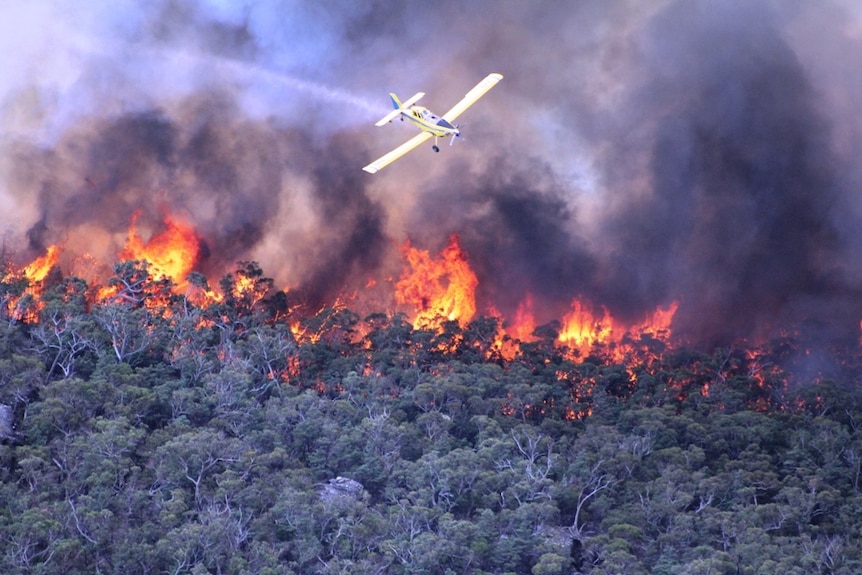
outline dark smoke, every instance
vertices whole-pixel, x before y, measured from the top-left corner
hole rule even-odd
[[[738,3],[735,10],[681,1],[653,19],[643,37],[641,62],[649,73],[624,107],[640,111],[632,120],[651,127],[634,150],[617,146],[613,163],[644,163],[651,189],[646,193],[615,177],[612,166],[605,167],[616,192],[627,198],[605,223],[605,231],[615,247],[606,265],[613,271],[608,291],[611,303],[660,301],[672,297],[683,300],[674,325],[696,341],[718,341],[766,334],[816,319],[836,335],[858,333],[859,285],[848,285],[836,265],[841,256],[841,236],[834,222],[834,207],[842,191],[833,173],[835,167],[827,124],[818,105],[816,91],[792,50],[776,29],[775,13],[751,3]]]
[[[338,137],[329,141],[323,149],[313,147],[307,158],[310,164],[305,167],[309,173],[315,192],[313,199],[320,223],[304,256],[313,263],[301,286],[304,297],[314,308],[329,303],[347,290],[360,287],[379,270],[388,241],[384,232],[385,215],[381,206],[369,199],[365,192],[365,186],[368,181],[364,173],[355,168],[360,159],[355,152],[355,142],[352,138]]]

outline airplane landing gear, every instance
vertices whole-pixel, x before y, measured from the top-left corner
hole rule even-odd
[[[439,152],[440,150],[439,146],[435,145],[432,148],[434,152]]]

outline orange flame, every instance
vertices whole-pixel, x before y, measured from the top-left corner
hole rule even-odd
[[[42,294],[42,287],[41,283],[58,262],[60,250],[55,244],[48,247],[44,255],[39,257],[19,271],[12,271],[3,278],[7,281],[13,278],[26,278],[28,286],[20,296],[7,295],[8,298],[5,303],[10,316],[25,322],[34,322],[38,320],[38,311],[44,308],[44,303],[38,299]],[[31,296],[32,300],[24,296]]]
[[[577,351],[582,355],[587,355],[594,345],[611,343],[614,332],[613,320],[606,308],[602,306],[601,317],[594,314],[592,306],[583,302],[579,299],[575,299],[571,305],[571,310],[563,319],[563,326],[558,337],[560,342]]]
[[[400,249],[404,262],[402,273],[395,286],[395,303],[406,308],[416,329],[439,329],[444,321],[458,322],[462,327],[475,318],[478,281],[457,234],[452,234],[447,246],[436,256],[412,246],[408,239]],[[200,252],[199,238],[192,226],[171,214],[164,215],[162,227],[145,240],[137,227],[139,213],[135,214],[130,223],[126,245],[118,255],[121,260],[146,260],[150,274],[156,279],[164,277],[173,281],[177,289],[185,289],[190,300],[200,305],[232,296],[252,308],[267,294],[269,284],[258,286],[254,276],[238,272],[234,277],[233,294],[219,294],[205,287],[189,284],[186,279],[197,263]],[[595,307],[581,298],[575,298],[562,321],[557,343],[567,348],[570,360],[597,352],[621,360],[652,351],[643,335],[667,342],[670,338],[670,329],[678,304],[674,302],[665,308],[658,308],[641,323],[626,325],[615,320],[605,306]],[[527,293],[508,322],[489,305],[489,313],[499,319],[499,327],[493,343],[486,349],[489,355],[512,360],[521,352],[521,343],[533,341],[536,327],[532,295]],[[46,254],[14,274],[17,278],[26,277],[30,285],[26,293],[36,295],[39,285],[58,262],[60,249],[51,245]],[[295,318],[290,327],[297,338],[312,341],[320,339],[329,324],[325,322],[318,329],[313,322],[306,326]],[[23,320],[25,312],[19,311],[17,299],[6,302],[11,314]],[[99,293],[98,299],[110,297],[116,289],[104,287]],[[363,336],[360,328],[350,336],[356,338]],[[344,301],[336,301],[334,307],[346,306]],[[375,287],[372,279],[365,289]],[[157,300],[154,305],[164,305],[163,300]]]
[[[674,316],[679,306],[679,301],[673,301],[666,309],[657,308],[651,316],[631,333],[648,334],[657,338],[668,339],[671,334],[671,327]]]
[[[418,327],[433,327],[439,325],[441,320],[456,321],[463,325],[469,322],[476,314],[475,291],[478,284],[477,278],[469,265],[466,254],[462,249],[457,235],[453,234],[447,247],[443,249],[438,259],[432,259],[428,251],[412,247],[408,239],[400,250],[408,265],[397,282],[395,296],[397,303],[412,305],[415,310],[414,324]]]
[[[494,348],[505,360],[511,360],[515,358],[520,350],[520,343],[534,341],[533,333],[537,327],[533,311],[532,295],[527,293],[524,299],[519,304],[516,310],[515,315],[511,322],[507,322],[501,313],[491,306],[487,313],[492,317],[496,317],[501,321],[502,327],[496,335]]]
[[[559,341],[582,356],[587,355],[595,345],[620,344],[626,334],[633,336],[649,335],[658,339],[666,340],[670,338],[672,321],[679,304],[675,300],[666,308],[658,308],[642,323],[624,327],[614,320],[606,307],[602,306],[601,315],[595,314],[591,305],[578,298],[572,302],[570,313],[563,318],[563,327],[558,337]]]
[[[23,275],[32,283],[42,281],[50,271],[58,262],[60,250],[55,244],[47,248],[46,254],[36,259],[23,269]]]
[[[193,270],[199,256],[199,241],[193,227],[169,215],[164,215],[164,230],[155,234],[145,243],[137,232],[137,218],[139,214],[135,213],[132,219],[126,244],[118,256],[124,260],[147,260],[150,272],[155,277],[167,277],[181,287],[185,285],[188,274]]]
[[[531,293],[527,293],[525,297],[519,304],[516,310],[515,315],[510,325],[507,329],[507,333],[513,338],[523,342],[527,342],[533,339],[533,333],[536,328],[536,323],[533,311],[533,302]]]

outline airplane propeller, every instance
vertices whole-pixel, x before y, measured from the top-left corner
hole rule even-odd
[[[457,132],[453,133],[450,142],[450,146],[453,146],[456,138],[461,138],[463,142],[465,139],[461,132],[461,130],[467,123],[455,125]]]

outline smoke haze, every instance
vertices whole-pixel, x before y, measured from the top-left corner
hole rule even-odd
[[[694,342],[717,346],[739,337],[766,337],[799,327],[823,338],[858,337],[862,308],[862,201],[860,197],[862,15],[853,2],[580,0],[573,2],[344,2],[165,0],[154,2],[92,2],[73,14],[62,2],[6,3],[0,10],[0,45],[11,64],[0,71],[0,224],[24,260],[54,243],[109,263],[122,246],[133,213],[143,230],[156,230],[164,213],[178,214],[193,224],[207,248],[199,267],[213,281],[240,260],[256,260],[278,285],[299,288],[312,303],[326,303],[343,291],[399,273],[398,246],[405,240],[436,253],[457,232],[479,279],[478,309],[493,305],[507,317],[531,293],[540,322],[560,317],[576,295],[608,307],[617,318],[635,320],[677,299],[674,332]],[[399,123],[376,129],[372,123],[388,111],[387,92],[428,92],[422,103],[441,114],[490,71],[504,74],[503,82],[463,116],[467,141],[434,155],[425,145],[373,177],[360,168],[414,134]]]

